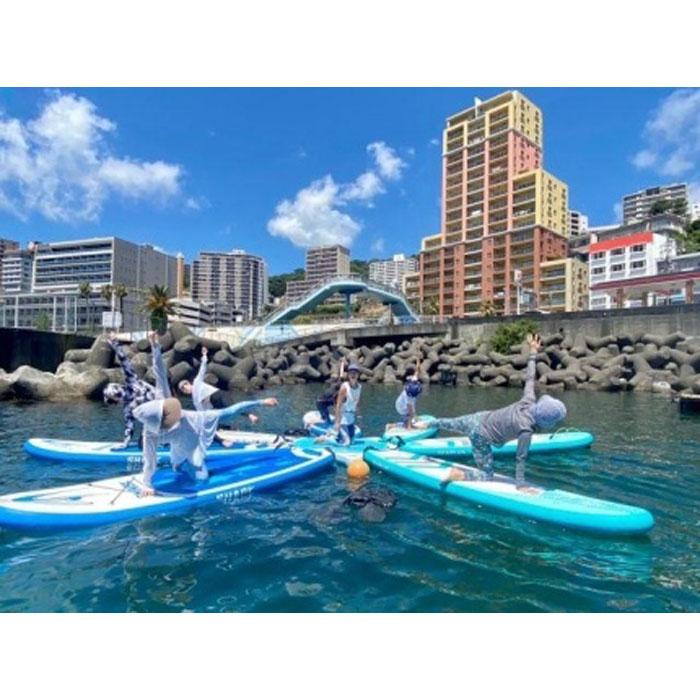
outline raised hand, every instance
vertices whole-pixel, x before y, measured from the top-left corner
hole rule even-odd
[[[259,420],[258,416],[252,413],[250,413],[249,415],[248,413],[248,418],[251,424],[255,425]]]
[[[152,346],[156,345],[157,343],[157,336],[156,331],[150,331],[148,334],[148,338],[151,345]]]
[[[536,334],[528,334],[526,340],[529,347],[531,353],[538,353],[542,346],[541,338],[539,334],[535,333]]]
[[[201,349],[201,354],[203,358],[207,358],[208,354],[208,350],[206,346],[202,346]]]

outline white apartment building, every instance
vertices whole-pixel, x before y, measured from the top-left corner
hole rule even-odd
[[[1,283],[1,292],[3,296],[31,292],[33,261],[30,251],[17,251],[6,254],[0,261],[1,271],[0,277]]]
[[[666,200],[683,199],[688,203],[688,186],[684,183],[679,183],[662,186],[652,187],[623,196],[623,219],[625,224],[637,221],[641,221],[649,216],[652,205],[658,201]]]
[[[588,217],[580,212],[573,210],[569,210],[569,224],[568,229],[570,237],[578,236],[589,228],[589,221]]]
[[[369,264],[369,277],[370,281],[374,281],[386,286],[390,286],[402,291],[404,291],[404,280],[406,275],[418,271],[418,262],[415,258],[407,257],[403,254],[396,254],[389,260],[376,261]]]
[[[617,308],[619,304],[613,282],[621,283],[631,279],[658,275],[659,266],[676,256],[676,243],[670,236],[648,231],[643,231],[624,236],[608,238],[591,243],[589,247],[589,266],[590,308],[593,310]],[[624,307],[642,305],[642,300],[625,300]]]
[[[224,302],[210,302],[198,301],[188,297],[173,298],[173,313],[168,319],[172,321],[177,320],[192,328],[212,326],[216,327],[227,326],[243,320],[241,312],[235,312],[231,306]]]

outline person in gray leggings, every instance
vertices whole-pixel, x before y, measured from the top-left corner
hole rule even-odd
[[[471,472],[454,468],[448,475],[447,480],[463,480],[471,478],[488,479],[494,478],[492,446],[500,446],[509,441],[517,439],[516,468],[516,483],[521,490],[528,488],[525,484],[525,465],[533,432],[537,430],[551,430],[566,417],[566,408],[563,402],[548,395],[544,395],[537,399],[535,394],[536,356],[541,347],[540,335],[527,335],[529,351],[524,392],[520,400],[500,409],[479,412],[453,418],[440,418],[415,424],[417,428],[423,428],[433,426],[468,436],[472,444],[474,458],[477,466],[483,473],[477,477],[470,477]]]

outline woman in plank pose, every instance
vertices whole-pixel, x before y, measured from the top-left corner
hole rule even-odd
[[[207,449],[212,444],[219,420],[231,418],[255,406],[277,406],[277,398],[268,398],[263,400],[240,402],[226,408],[199,411],[183,410],[179,400],[172,397],[166,370],[162,358],[161,349],[154,332],[148,336],[151,343],[154,373],[156,378],[156,399],[139,406],[133,414],[144,426],[144,459],[142,496],[153,495],[152,478],[157,465],[157,448],[159,444],[169,444],[171,466],[177,471],[189,465],[191,475],[197,480],[208,479],[208,472],[204,463]]]
[[[416,423],[416,427],[421,428],[432,426],[467,435],[471,440],[474,458],[478,468],[484,472],[484,479],[494,478],[492,446],[500,446],[511,440],[517,439],[516,468],[516,481],[518,488],[528,490],[525,481],[525,465],[533,432],[538,429],[543,430],[551,430],[566,417],[566,408],[563,402],[548,395],[544,395],[537,399],[535,395],[536,356],[541,347],[541,340],[538,334],[526,336],[530,352],[527,365],[525,386],[523,396],[519,401],[497,410],[483,411],[454,418],[435,419],[421,423]],[[470,473],[453,467],[447,476],[448,480],[468,480]]]

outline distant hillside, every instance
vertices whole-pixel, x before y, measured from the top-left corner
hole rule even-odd
[[[269,277],[268,282],[270,295],[274,297],[282,297],[286,292],[287,282],[295,280],[304,280],[304,268],[298,268],[291,272]]]
[[[272,296],[277,297],[281,297],[285,294],[288,281],[304,279],[305,274],[303,268],[298,268],[291,272],[269,277],[269,291]],[[369,263],[379,261],[378,257],[366,261],[357,259],[350,260],[350,272],[355,275],[359,275],[367,279],[369,278]]]

